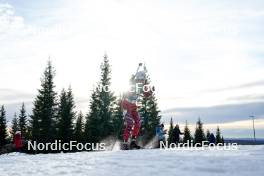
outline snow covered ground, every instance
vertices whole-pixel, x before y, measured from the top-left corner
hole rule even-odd
[[[31,155],[14,153],[2,155],[0,157],[0,176],[16,176],[23,175],[27,176],[32,175],[61,175],[72,176],[78,175],[101,176],[112,176],[116,175],[121,176],[131,175],[135,176],[162,175],[180,175],[185,176],[192,175],[200,175],[207,176],[216,175],[263,176],[264,174],[264,146],[239,146],[239,150],[233,151],[220,151],[222,150],[212,151],[207,150],[201,151],[194,150],[190,151],[182,150],[184,151],[160,150],[159,149],[151,150],[115,151],[97,152],[89,152],[50,154],[45,154]]]

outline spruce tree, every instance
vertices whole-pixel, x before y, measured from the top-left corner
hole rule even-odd
[[[216,144],[222,143],[221,132],[219,126],[217,126],[216,133]]]
[[[86,117],[85,134],[87,140],[93,142],[97,142],[109,136],[114,134],[113,119],[113,114],[115,102],[115,97],[113,92],[109,90],[111,83],[111,70],[108,58],[105,54],[103,62],[101,65],[101,78],[99,83],[95,89],[92,93],[90,104],[90,111],[87,115]]]
[[[7,139],[7,134],[6,127],[7,129],[6,122],[6,112],[4,106],[5,105],[2,105],[0,111],[0,147],[4,146],[7,142],[6,137]]]
[[[99,99],[98,97],[99,91],[96,87],[95,89],[92,93],[89,108],[90,108],[90,112],[86,115],[86,119],[84,136],[84,140],[87,142],[91,142],[96,143],[94,142],[99,142],[100,138],[100,126],[101,120],[99,114]]]
[[[75,113],[76,114],[74,110],[75,107],[74,100],[71,88],[69,88],[67,92],[63,89],[61,93],[60,98],[58,110],[58,139],[60,139],[64,142],[68,142],[72,139],[73,135],[73,121],[75,117]]]
[[[122,133],[123,135],[123,112],[121,104],[122,100],[121,95],[120,97],[116,102],[116,106],[114,110],[113,122],[114,136],[115,136],[119,139],[122,140],[123,138]]]
[[[13,138],[15,134],[18,130],[19,132],[19,126],[16,113],[15,112],[14,117],[12,120],[12,124],[11,129],[12,127],[12,134],[11,132]]]
[[[34,107],[32,111],[33,113],[34,114],[30,116],[31,119],[29,121],[30,125],[29,125],[28,129],[30,132],[30,139],[36,141],[38,141],[40,138],[40,122],[41,110],[42,102],[39,100],[35,100],[34,104],[33,102]]]
[[[158,110],[158,106],[156,97],[154,92],[149,96],[144,96],[141,98],[139,100],[140,105],[139,112],[143,121],[142,126],[141,128],[143,129],[144,139],[143,143],[148,143],[155,135],[155,130],[156,128],[160,123],[161,116],[159,115],[160,111]],[[147,74],[147,78],[146,85],[150,85],[150,79],[148,75]]]
[[[25,139],[30,140],[28,139],[32,139],[32,128],[30,122],[29,124],[30,120],[29,119],[26,127],[26,131],[25,136],[24,134]],[[29,115],[29,117],[30,117],[30,116]]]
[[[187,143],[189,140],[190,145],[191,143],[192,138],[190,129],[189,129],[187,121],[186,120],[185,129],[184,127],[184,132],[183,143]]]
[[[169,137],[168,135],[168,144],[170,145],[173,141],[173,131],[174,127],[173,123],[173,119],[171,117],[170,121],[170,125],[168,133]]]
[[[32,139],[35,140],[42,142],[52,142],[55,138],[55,131],[56,133],[55,125],[55,121],[57,110],[56,95],[54,81],[55,72],[53,67],[52,66],[51,61],[48,61],[48,63],[41,81],[41,87],[38,91],[38,94],[34,101],[31,119],[31,125]]]
[[[76,122],[74,130],[74,139],[78,141],[78,142],[82,142],[83,140],[84,125],[83,122],[83,116],[82,112],[79,112]]]
[[[224,141],[224,137],[222,135],[221,139],[221,143],[224,144],[225,142]]]
[[[207,128],[206,135],[206,139],[209,140],[210,134],[210,132]]]
[[[113,134],[113,114],[116,97],[115,97],[113,92],[109,89],[111,85],[111,69],[107,55],[104,55],[104,59],[102,64],[101,65],[101,78],[99,86],[101,89],[99,92],[99,100],[100,104],[99,109],[99,115],[101,119],[100,129],[101,131],[101,135],[100,133],[101,138],[104,138],[112,134]]]
[[[202,144],[202,142],[206,140],[205,133],[204,135],[203,122],[202,124],[200,117],[197,122],[194,136],[194,140],[195,144]]]
[[[22,137],[26,137],[27,129],[27,118],[26,111],[24,103],[23,102],[20,110],[18,125],[19,123],[19,130],[21,131],[21,135]]]

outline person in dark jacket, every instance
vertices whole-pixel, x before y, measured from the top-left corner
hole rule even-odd
[[[215,144],[216,140],[214,134],[212,132],[209,136],[208,140],[209,144]]]
[[[182,135],[184,134],[180,131],[178,123],[173,130],[173,141],[172,139],[173,143],[178,144],[180,139],[180,135]]]

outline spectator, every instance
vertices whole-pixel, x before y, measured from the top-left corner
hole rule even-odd
[[[165,135],[167,130],[164,130],[164,124],[160,124],[162,125],[158,125],[156,128],[156,136],[157,136],[159,141],[165,141]]]
[[[23,145],[22,146],[21,132],[19,131],[18,130],[15,134],[14,141],[15,147],[17,152],[21,152]]]
[[[173,130],[173,137],[172,142],[176,144],[178,144],[180,139],[180,135],[182,135],[184,134],[180,131],[178,123]]]

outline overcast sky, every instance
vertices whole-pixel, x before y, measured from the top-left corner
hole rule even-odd
[[[99,67],[105,52],[109,57],[112,67],[112,89],[116,92],[126,91],[129,77],[135,70],[139,62],[145,62],[152,82],[155,86],[159,106],[164,115],[163,121],[166,122],[172,115],[176,123],[184,123],[187,119],[192,125],[200,116],[205,123],[210,124],[214,127],[218,124],[223,127],[224,135],[232,137],[251,137],[250,131],[252,126],[249,115],[255,115],[257,119],[257,135],[263,137],[264,101],[264,52],[264,2],[260,0],[224,0],[220,1],[214,0],[191,1],[187,0],[178,1],[166,0],[158,1],[113,0],[97,1],[79,0],[72,1],[64,0],[59,1],[48,0],[44,1],[38,0],[0,0],[0,104],[6,104],[9,122],[19,105],[24,101],[29,111],[40,84],[40,78],[50,56],[56,70],[56,90],[59,91],[64,87],[72,86],[76,99],[77,106],[76,110],[88,111],[89,98],[92,87],[99,79]],[[230,125],[237,128],[238,132],[231,132]]]

